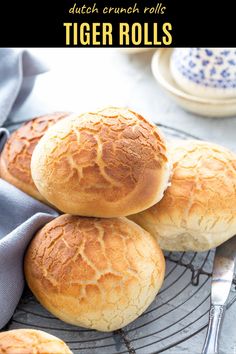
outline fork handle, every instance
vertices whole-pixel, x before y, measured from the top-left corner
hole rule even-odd
[[[218,354],[219,344],[219,338],[223,320],[225,312],[225,305],[211,305],[210,311],[209,314],[209,321],[207,333],[204,345],[202,350],[202,354]]]

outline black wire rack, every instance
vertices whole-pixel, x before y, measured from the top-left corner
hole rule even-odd
[[[166,352],[172,348],[196,335],[207,326],[210,301],[210,289],[214,251],[204,252],[205,253],[165,252],[166,272],[163,286],[158,295],[150,307],[136,320],[124,328],[111,333],[106,333],[90,330],[69,325],[57,319],[43,308],[34,297],[27,287],[13,316],[5,329],[32,328],[44,330],[59,337],[69,345],[74,354],[150,354]],[[197,137],[179,130],[158,124],[169,138],[198,139]],[[235,284],[236,280],[233,280],[232,289],[227,307],[231,306],[236,300]]]

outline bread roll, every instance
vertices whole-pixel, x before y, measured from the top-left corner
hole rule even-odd
[[[138,114],[127,109],[115,108],[109,108],[93,113],[88,113],[71,117],[58,123],[47,132],[37,146],[33,154],[31,167],[33,179],[40,193],[53,205],[63,212],[76,215],[102,217],[125,216],[146,209],[160,200],[167,186],[170,174],[170,166],[167,155],[165,141],[158,129]]]
[[[15,330],[12,330],[0,333],[0,354],[73,354],[68,347],[63,341],[58,338],[47,333],[39,330],[27,329],[19,329]]]
[[[28,285],[41,304],[49,311],[62,320],[71,324],[103,331],[113,331],[128,324],[139,316],[150,304],[154,299],[163,282],[165,263],[162,252],[153,237],[133,222],[123,217],[107,219],[90,218],[67,215],[62,215],[48,224],[36,234],[27,251],[24,264],[25,274]]]
[[[129,217],[134,221],[150,232],[154,236],[157,238],[162,249],[173,251],[205,251],[217,246],[236,234],[236,155],[225,148],[214,144],[198,141],[178,141],[170,147],[170,151],[173,161],[173,177],[171,182],[171,186],[167,189],[163,199],[157,204],[141,213]]]
[[[45,200],[38,191],[33,182],[30,168],[31,158],[34,148],[49,127],[69,114],[65,112],[59,112],[57,113],[49,114],[35,118],[26,123],[12,134],[5,145],[0,158],[0,177],[12,184],[26,193],[44,202]]]

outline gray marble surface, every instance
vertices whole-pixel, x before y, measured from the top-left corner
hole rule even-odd
[[[19,111],[12,114],[23,119],[53,110],[67,110],[81,112],[98,108],[108,105],[128,106],[154,121],[172,127],[177,128],[207,140],[219,143],[236,150],[236,117],[220,119],[204,118],[184,111],[168,98],[157,84],[151,73],[150,62],[154,51],[136,54],[126,54],[114,49],[33,49],[35,53],[44,59],[51,67],[51,71],[42,75],[38,78],[34,89]],[[220,350],[220,354],[236,354],[236,304],[234,303],[227,312],[222,332]],[[171,354],[180,354],[185,353],[200,354],[205,335],[205,329],[188,340],[164,352]],[[150,336],[142,340],[135,339],[144,334],[145,337],[145,329],[132,332],[132,326],[127,330],[132,343],[148,343]],[[196,327],[206,324],[207,314],[202,320],[201,324],[196,323],[186,328],[187,319],[180,321],[177,325],[183,328],[179,335],[187,334]],[[210,282],[209,280],[193,299],[196,304],[209,293]],[[181,307],[181,311],[174,312],[171,321],[173,322],[193,308],[191,304],[186,302],[186,305]],[[193,315],[197,318],[208,309],[209,302],[205,302],[196,309]],[[147,349],[141,349],[136,352],[142,354],[154,352],[162,348],[156,344]],[[189,281],[189,274],[182,278],[183,283],[177,282],[173,294],[177,294],[177,290],[185,281]],[[87,353],[109,353],[109,351],[90,349]],[[168,302],[167,308],[172,308],[179,301],[177,297],[174,303]],[[154,325],[165,328],[165,324],[161,319]],[[165,334],[164,330],[156,336],[157,341]],[[181,269],[178,265],[176,272],[171,274],[176,277]],[[193,289],[186,290],[185,296],[189,297]],[[167,301],[160,296],[159,301]],[[22,313],[16,315],[22,317]],[[235,295],[233,290],[231,296]]]

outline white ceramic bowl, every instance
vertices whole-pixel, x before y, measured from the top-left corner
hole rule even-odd
[[[180,87],[187,92],[200,97],[220,98],[232,97],[236,97],[236,48],[178,48],[173,51],[170,62],[170,66],[173,77]]]
[[[179,105],[188,111],[204,116],[217,118],[218,117],[224,117],[236,115],[236,98],[228,98],[222,99],[203,97],[199,97],[192,94],[186,93],[183,89],[179,87],[175,80],[174,80],[170,70],[170,61],[173,49],[165,48],[161,48],[156,51],[153,56],[152,61],[152,71],[155,78],[159,84],[172,99]]]

